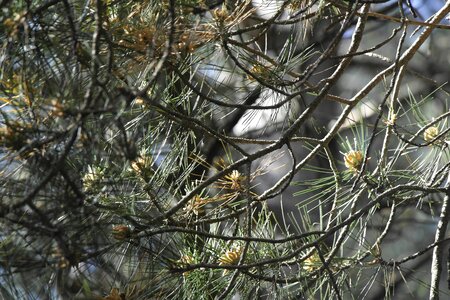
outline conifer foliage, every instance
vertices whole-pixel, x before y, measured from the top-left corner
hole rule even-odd
[[[448,297],[446,259],[449,247],[447,225],[450,218],[449,89],[445,82],[450,76],[448,21],[450,1],[328,0],[0,0],[0,299],[388,299]]]

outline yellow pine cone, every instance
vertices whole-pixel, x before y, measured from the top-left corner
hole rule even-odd
[[[212,11],[212,15],[216,21],[217,20],[218,22],[222,22],[224,21],[229,17],[229,13],[225,6],[221,8],[216,8],[216,9]]]
[[[344,155],[344,159],[345,165],[348,169],[355,173],[359,171],[359,169],[363,161],[363,155],[361,151],[351,150]]]
[[[119,289],[115,288],[113,288],[108,296],[100,298],[103,300],[125,300],[126,298],[125,294],[123,293],[119,293]]]
[[[312,272],[321,267],[321,261],[319,256],[317,252],[315,252],[303,261],[302,269],[308,272]]]
[[[219,259],[219,266],[221,266],[236,265],[239,261],[242,254],[242,249],[241,247],[237,247],[226,251]],[[224,270],[222,275],[226,275],[229,271],[230,270]]]
[[[306,1],[302,0],[292,0],[288,6],[288,9],[292,11],[295,11],[300,9],[306,5]]]
[[[194,258],[190,255],[182,255],[178,261],[177,262],[181,267],[185,267],[191,264],[193,264],[195,263]],[[187,276],[191,271],[185,271],[187,272],[183,272],[183,276]]]
[[[244,177],[239,171],[235,170],[234,170],[230,173],[232,174],[225,175],[224,178],[226,179],[230,189],[238,191],[238,190],[242,190],[243,188],[242,184],[245,179],[245,175]]]
[[[260,64],[254,64],[250,70],[249,70],[251,74],[253,74],[260,78],[262,77],[266,77],[268,76],[264,76],[268,74],[267,68],[264,66]],[[247,77],[249,80],[253,80],[255,79],[252,75],[248,74]]]
[[[424,131],[424,140],[427,142],[429,142],[435,139],[439,134],[439,129],[437,127],[433,126],[432,126],[428,128]]]

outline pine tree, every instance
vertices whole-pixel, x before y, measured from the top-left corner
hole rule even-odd
[[[448,58],[450,1],[436,1],[415,7],[415,2],[363,0],[287,0],[283,1],[217,0],[1,0],[0,5],[0,125],[1,173],[0,294],[3,299],[229,299],[387,299],[447,297],[445,259],[448,243],[449,198],[450,194],[449,126]]]

